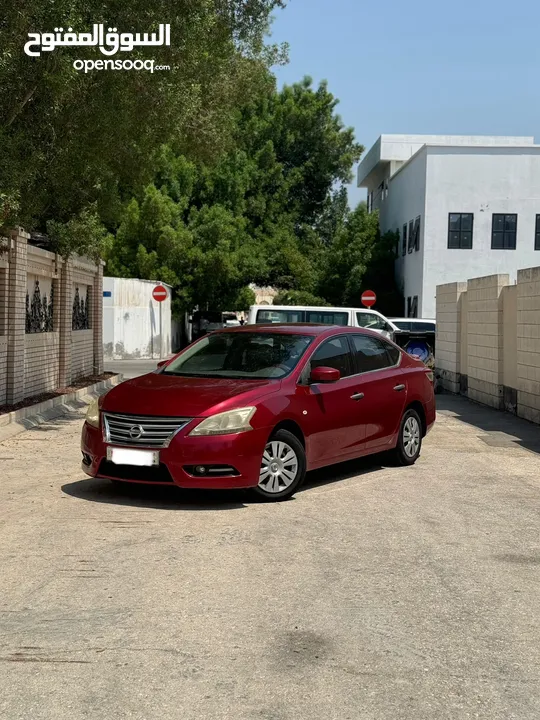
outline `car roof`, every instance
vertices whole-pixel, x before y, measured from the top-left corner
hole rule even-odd
[[[267,324],[257,324],[226,328],[215,331],[215,333],[254,333],[277,334],[292,334],[316,336],[332,335],[338,333],[345,333],[364,334],[379,337],[378,334],[368,329],[359,327],[335,325],[326,324],[322,325],[314,323],[269,323]]]
[[[271,310],[280,311],[284,310],[297,311],[312,311],[331,312],[335,313],[340,312],[353,312],[360,311],[370,313],[370,314],[381,315],[379,311],[371,308],[361,307],[362,308],[355,307],[321,306],[295,305],[251,305],[250,310],[258,309],[256,310],[273,311]]]

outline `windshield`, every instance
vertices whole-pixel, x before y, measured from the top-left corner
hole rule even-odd
[[[162,370],[164,374],[192,377],[241,379],[279,379],[289,374],[298,363],[314,337],[292,334],[257,333],[218,333],[204,337]]]

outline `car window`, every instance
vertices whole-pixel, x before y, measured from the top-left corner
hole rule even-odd
[[[396,365],[399,359],[399,351],[395,347],[376,338],[358,335],[353,337],[353,346],[355,350],[355,357],[357,365],[357,372],[361,373],[384,369]]]
[[[306,311],[306,322],[310,323],[338,325],[347,327],[349,318],[347,312],[317,311]]]
[[[394,320],[392,321],[400,330],[405,331],[410,331],[411,327],[411,323],[406,321]]]
[[[299,310],[278,310],[270,309],[268,310],[258,310],[256,319],[256,323],[297,323],[304,322],[304,312]]]
[[[329,367],[339,370],[342,377],[346,377],[352,374],[352,366],[350,350],[346,337],[338,337],[326,341],[316,350],[311,360],[311,369],[318,367]]]
[[[391,331],[391,326],[382,318],[377,315],[369,313],[361,312],[356,312],[357,323],[359,327],[363,327],[369,329],[376,330]]]
[[[435,323],[423,322],[417,323],[411,323],[411,332],[435,332],[436,327]]]
[[[248,333],[223,332],[207,336],[193,345],[174,359],[162,372],[168,374],[191,377],[224,378],[268,379],[284,377],[292,371],[313,339],[309,336],[273,333]]]

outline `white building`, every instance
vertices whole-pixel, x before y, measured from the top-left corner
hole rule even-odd
[[[358,169],[358,186],[368,189],[368,210],[380,210],[381,231],[398,231],[400,239],[395,273],[405,298],[404,315],[434,318],[436,285],[499,273],[508,273],[515,281],[518,269],[540,265],[540,145],[535,145],[533,137],[382,135],[364,158]]]

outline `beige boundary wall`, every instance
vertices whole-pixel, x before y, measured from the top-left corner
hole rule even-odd
[[[103,373],[102,329],[102,297],[103,263],[96,264],[88,258],[75,256],[66,261],[58,255],[28,244],[29,235],[19,228],[0,243],[0,404],[14,404],[30,397],[68,386],[80,377]],[[40,331],[30,331],[28,316],[33,308],[35,322],[41,327]],[[76,317],[83,317],[84,329],[77,329]]]
[[[511,286],[508,275],[494,275],[438,286],[436,297],[437,330],[436,345],[436,369],[444,388],[452,392],[464,394],[471,399],[498,409],[505,410],[536,423],[540,423],[540,267],[518,271],[517,282]]]

